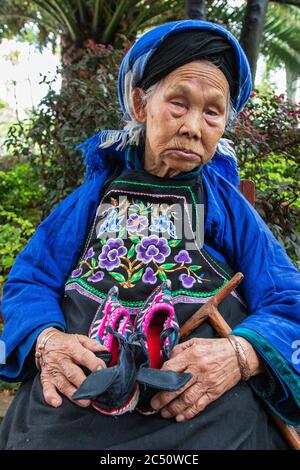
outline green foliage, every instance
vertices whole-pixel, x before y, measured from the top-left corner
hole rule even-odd
[[[67,64],[76,54],[75,48],[80,49],[86,40],[92,39],[98,43],[107,44],[113,44],[115,48],[122,48],[128,40],[132,41],[140,28],[146,28],[154,24],[174,19],[183,18],[183,2],[179,0],[126,0],[119,1],[111,0],[62,0],[58,2],[42,0],[3,0],[0,4],[0,16],[2,25],[0,27],[0,38],[17,35],[24,40],[29,39],[37,45],[44,46],[50,43],[54,48],[58,38],[62,38],[62,52]]]
[[[275,235],[285,248],[290,257],[299,265],[300,255],[300,201],[299,197],[300,189],[300,132],[299,125],[300,107],[285,99],[284,95],[277,96],[270,92],[266,93],[252,94],[252,98],[240,116],[232,131],[228,133],[228,137],[234,141],[237,152],[241,177],[255,180],[257,190],[256,201],[256,207]]]
[[[0,170],[0,273],[0,286],[4,282],[17,254],[21,251],[26,244],[33,233],[41,217],[40,205],[45,196],[39,182],[39,176],[36,170],[35,171],[28,162],[15,164],[12,168],[7,171]]]
[[[140,32],[160,23],[185,18],[185,2],[180,0],[123,0],[118,2],[114,0],[62,0],[58,2],[42,0],[3,0],[0,4],[0,41],[3,37],[10,38],[16,36],[22,41],[29,41],[33,43],[40,49],[50,43],[55,50],[59,39],[61,46],[62,58],[65,65],[77,61],[86,42],[91,40],[99,44],[111,44],[117,49],[122,49],[126,44],[131,43]],[[261,50],[268,59],[270,66],[286,63],[291,70],[299,71],[299,5],[295,6],[295,0],[290,5],[288,1],[275,0],[269,3],[261,46]],[[246,2],[231,2],[231,6],[226,0],[206,0],[207,20],[223,24],[239,38],[243,22]]]
[[[14,395],[17,391],[20,385],[20,383],[9,383],[0,381],[0,392],[5,391],[9,391],[7,390],[11,391],[7,393],[9,393],[9,395]]]
[[[120,123],[120,114],[116,105],[117,97],[117,91],[116,80],[121,54],[110,47],[100,47],[91,42],[85,54],[78,63],[70,65],[64,69],[62,92],[58,93],[52,90],[51,83],[44,78],[49,87],[49,91],[40,104],[39,109],[33,110],[27,121],[11,127],[6,140],[6,146],[12,156],[25,155],[33,166],[39,173],[40,182],[47,196],[44,200],[42,208],[42,217],[46,216],[54,206],[77,186],[83,182],[84,169],[80,152],[73,150],[76,146],[101,129],[118,128]]]
[[[268,10],[265,21],[265,28],[263,41],[260,49],[268,60],[268,68],[271,69],[279,66],[284,63],[291,70],[299,74],[300,70],[299,38],[300,36],[300,8],[289,5],[281,5],[271,2],[268,7]]]
[[[33,233],[35,229],[34,225],[29,221],[17,216],[15,213],[3,210],[0,205],[0,285],[4,282],[9,271],[13,263],[15,258],[24,247]]]

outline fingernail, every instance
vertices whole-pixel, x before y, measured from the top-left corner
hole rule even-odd
[[[58,400],[56,399],[52,401],[52,405],[56,407],[58,407],[59,406],[61,402]]]
[[[151,407],[156,410],[158,410],[160,406],[159,401],[160,400],[155,400],[151,401]]]
[[[96,370],[98,371],[103,369],[103,366],[101,365],[99,366],[98,366]]]
[[[88,401],[82,401],[80,402],[82,407],[89,407],[90,406],[90,402]]]
[[[170,412],[166,410],[162,410],[161,414],[164,418],[168,418],[172,417],[171,413]]]
[[[176,421],[179,422],[183,422],[185,419],[186,418],[182,415],[178,415],[177,417],[176,415]]]

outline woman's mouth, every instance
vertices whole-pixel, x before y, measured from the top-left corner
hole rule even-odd
[[[195,159],[199,160],[200,156],[197,154],[193,152],[187,150],[177,149],[170,149],[171,152],[184,159]]]

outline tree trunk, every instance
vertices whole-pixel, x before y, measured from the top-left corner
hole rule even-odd
[[[249,61],[252,74],[252,82],[255,83],[255,77],[260,44],[264,27],[264,23],[268,5],[268,0],[248,0],[240,39],[240,43],[244,50]]]
[[[286,81],[287,94],[287,98],[291,100],[294,104],[296,104],[296,100],[297,84],[299,76],[298,72],[292,71],[290,70],[287,65],[285,65]]]
[[[62,65],[65,66],[75,63],[82,57],[83,53],[82,45],[76,44],[69,35],[63,34],[61,34],[61,53]]]
[[[185,0],[185,9],[186,17],[189,19],[193,19],[206,20],[206,0]]]

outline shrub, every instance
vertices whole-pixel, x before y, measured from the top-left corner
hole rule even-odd
[[[27,155],[29,160],[38,170],[47,196],[44,201],[43,208],[43,218],[47,215],[53,207],[76,187],[82,183],[84,178],[84,169],[80,152],[73,150],[76,146],[101,129],[117,128],[119,126],[120,114],[116,105],[117,97],[116,77],[121,56],[119,51],[113,51],[112,47],[97,46],[90,40],[86,52],[78,62],[64,68],[62,91],[57,93],[51,88],[51,83],[44,77],[43,81],[49,85],[49,91],[36,110],[33,110],[27,121],[22,125],[23,129],[19,125],[11,127],[5,144],[12,155]]]
[[[28,162],[15,165],[6,171],[0,170],[0,273],[0,284],[1,286],[4,282],[17,254],[22,250],[29,240],[41,218],[41,204],[45,196],[39,180],[39,174],[31,166]]]
[[[253,93],[245,109],[240,115],[232,131],[228,133],[228,137],[234,141],[237,152],[241,177],[254,180],[257,188],[256,203],[257,210],[268,224],[276,237],[280,241],[295,264],[300,266],[299,262],[300,256],[300,202],[299,198],[300,180],[300,132],[299,125],[300,107],[285,99],[284,95],[277,96],[272,93]]]

